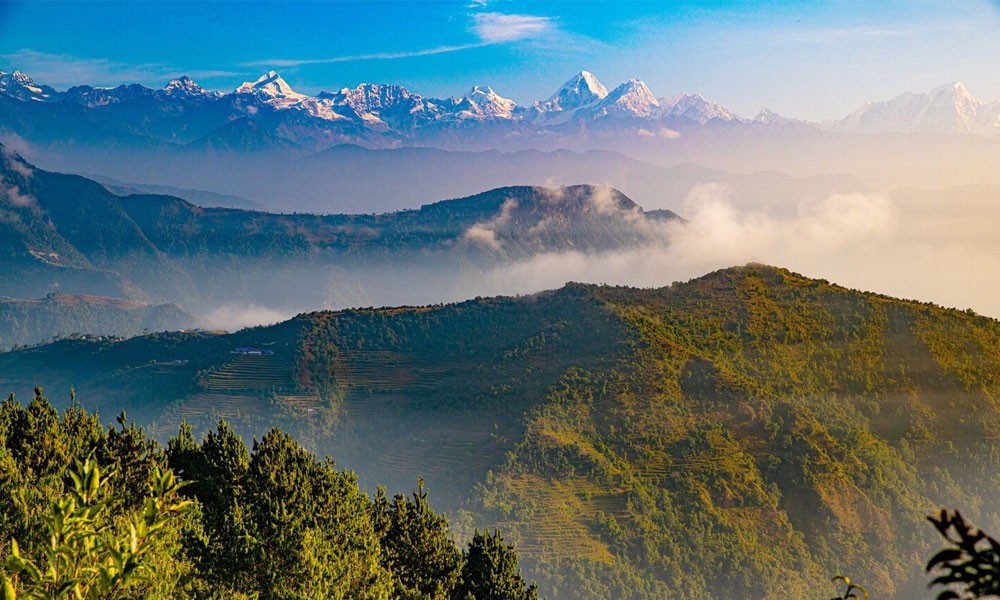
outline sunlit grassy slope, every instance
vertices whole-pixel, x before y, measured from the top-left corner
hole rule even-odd
[[[517,543],[528,570],[550,598],[830,598],[829,576],[847,573],[884,599],[925,596],[922,566],[930,554],[933,531],[922,520],[939,503],[959,507],[985,528],[1000,529],[1000,489],[996,475],[1000,343],[1000,322],[971,314],[854,291],[771,267],[749,264],[657,290],[577,285],[524,298],[478,299],[455,305],[306,314],[280,325],[225,335],[204,332],[162,335],[119,342],[70,341],[0,356],[4,386],[24,393],[32,383],[45,383],[51,397],[74,384],[79,398],[110,416],[123,406],[165,438],[183,418],[203,427],[222,415],[251,436],[276,423],[358,472],[363,485],[409,489],[422,474],[437,503],[450,508],[457,529],[498,525]]]

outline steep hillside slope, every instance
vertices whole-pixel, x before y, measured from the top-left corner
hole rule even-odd
[[[629,358],[612,371],[576,373],[530,414],[524,438],[480,495],[482,506],[520,532],[519,543],[568,597],[667,597],[825,597],[819,583],[830,573],[849,572],[880,597],[912,597],[923,588],[921,565],[930,547],[922,517],[939,504],[958,504],[995,524],[1000,507],[995,460],[998,415],[995,404],[1000,381],[1000,323],[972,315],[848,290],[768,267],[746,266],[659,290],[595,289],[595,296],[610,304],[636,335]]]
[[[147,300],[151,296],[130,280],[136,276],[143,278],[154,272],[161,286],[190,291],[192,283],[156,249],[123,209],[121,199],[97,183],[78,176],[51,173],[35,168],[0,145],[0,233],[4,233],[0,248],[4,255],[0,276],[7,294],[28,298],[55,291],[113,296],[131,299]]]
[[[151,336],[122,342],[76,340],[0,355],[5,388],[25,394],[35,382],[62,390],[74,383],[79,397],[108,413],[125,407],[165,438],[185,418],[202,428],[224,415],[249,436],[276,422],[358,472],[363,484],[405,488],[416,471],[455,517],[456,530],[499,524],[517,544],[527,567],[549,598],[827,598],[829,575],[846,572],[881,598],[909,598],[922,593],[933,533],[922,518],[940,504],[960,507],[988,530],[1000,526],[1000,487],[995,464],[1000,386],[1000,323],[977,315],[847,289],[771,267],[749,264],[657,290],[574,285],[530,297],[479,299],[455,305],[306,314],[280,325],[225,336],[202,332]]]

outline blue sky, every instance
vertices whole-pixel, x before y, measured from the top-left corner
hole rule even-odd
[[[696,91],[749,117],[764,105],[785,115],[812,119],[839,118],[869,100],[890,98],[905,91],[924,91],[957,79],[983,100],[1000,99],[1000,2],[981,0],[924,1],[644,2],[462,0],[458,2],[328,2],[280,3],[258,2],[35,2],[0,0],[0,70],[22,69],[38,81],[62,89],[75,84],[113,85],[135,82],[161,88],[173,75],[188,74],[207,88],[229,90],[273,67],[297,90],[312,93],[368,82],[397,82],[430,97],[459,95],[473,84],[486,84],[523,105],[548,96],[565,80],[583,68],[594,72],[609,89],[631,77],[646,81],[658,97]]]

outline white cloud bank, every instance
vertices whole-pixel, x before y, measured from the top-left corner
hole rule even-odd
[[[252,304],[245,305],[229,305],[221,306],[199,318],[201,326],[210,329],[217,329],[231,331],[235,331],[246,327],[275,324],[292,318],[296,314],[263,306]]]
[[[983,201],[951,210],[936,203],[904,205],[882,194],[837,194],[821,199],[803,199],[792,213],[739,208],[726,187],[715,185],[694,187],[679,211],[688,221],[658,224],[668,242],[651,244],[635,250],[595,255],[578,252],[550,253],[492,271],[478,294],[526,293],[559,287],[568,281],[656,287],[697,277],[717,269],[754,262],[770,264],[854,288],[937,303],[949,307],[968,308],[1000,318],[1000,239],[984,237],[982,223],[1000,223],[1000,203]]]

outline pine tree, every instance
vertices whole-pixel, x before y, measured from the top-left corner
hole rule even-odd
[[[518,565],[518,558],[514,547],[505,543],[498,529],[493,535],[477,530],[465,554],[465,561],[460,582],[452,596],[453,600],[537,600],[538,596],[535,584],[526,586]]]
[[[249,464],[249,455],[245,444],[226,421],[220,419],[215,432],[209,432],[201,445],[195,443],[190,426],[183,422],[177,436],[169,441],[167,453],[169,466],[177,471],[184,480],[191,483],[183,490],[191,497],[197,498],[201,504],[204,535],[199,539],[188,539],[188,551],[198,563],[200,573],[212,588],[232,593],[251,593],[255,589],[253,541],[244,506],[244,482]]]
[[[411,498],[398,494],[389,502],[382,487],[377,490],[373,504],[373,519],[384,552],[383,565],[392,573],[395,583],[394,597],[403,599],[416,598],[443,600],[451,596],[461,571],[462,556],[449,534],[447,519],[435,513],[428,503],[422,477],[418,482],[418,489]]]
[[[368,498],[360,492],[353,474],[337,471],[331,461],[319,462],[287,434],[273,429],[253,448],[246,483],[247,504],[257,544],[257,572],[262,597],[269,598],[386,599],[390,596],[391,584],[388,573],[381,565],[381,549],[372,524]]]

